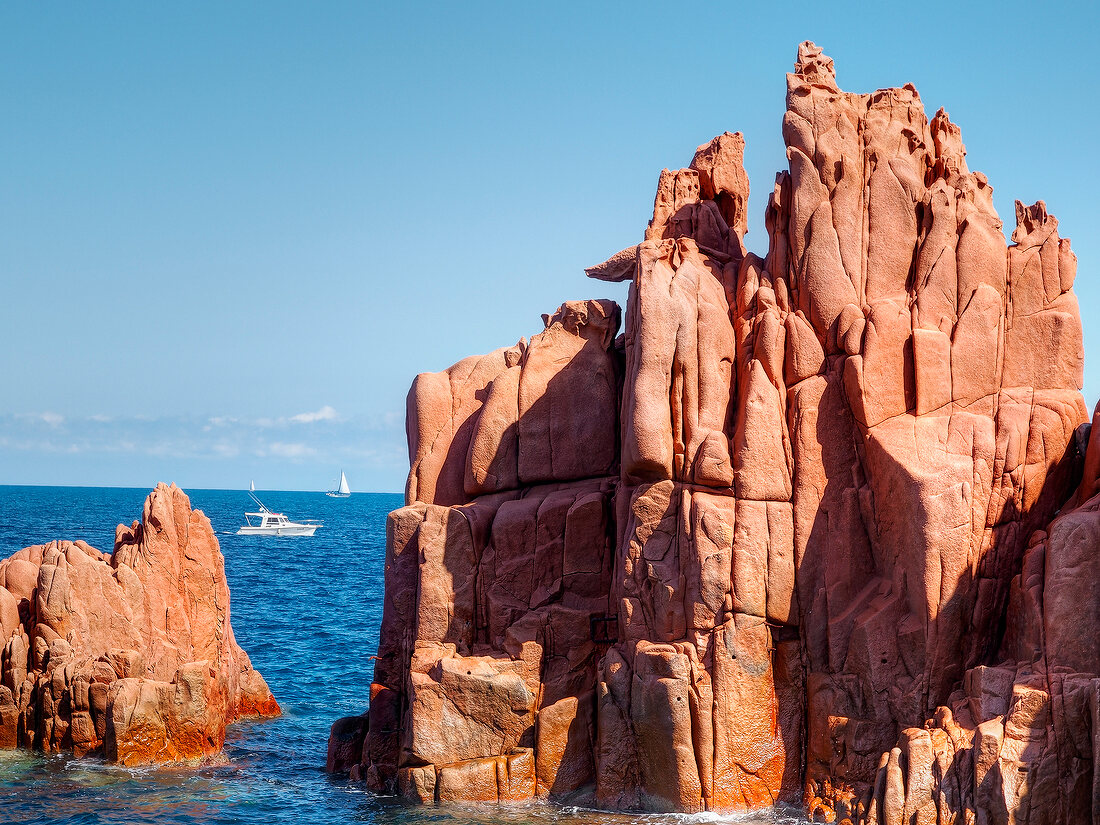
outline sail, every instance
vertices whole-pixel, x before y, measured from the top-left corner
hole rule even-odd
[[[254,492],[255,490],[254,480],[250,480],[250,484],[249,489],[250,492]]]
[[[342,494],[346,495],[350,494],[350,488],[346,476],[342,470],[341,472],[340,481],[338,491]]]

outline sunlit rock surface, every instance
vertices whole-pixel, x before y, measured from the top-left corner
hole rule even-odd
[[[177,487],[159,484],[146,500],[141,521],[117,529],[114,553],[102,553],[83,542],[57,541],[20,550],[0,563],[0,631],[4,640],[0,660],[0,747],[100,756],[125,765],[196,761],[221,752],[226,725],[240,718],[278,716],[281,710],[266,684],[234,639],[229,620],[229,594],[222,555],[209,521]]]
[[[611,301],[566,302],[533,339],[416,379],[408,402],[411,473],[405,507],[390,514],[384,614],[369,713],[334,725],[328,763],[374,788],[422,801],[572,799],[609,808],[690,811],[755,808],[790,801],[822,821],[897,823],[1090,822],[1100,780],[1094,769],[1100,702],[1100,445],[1089,441],[1082,395],[1083,337],[1073,285],[1077,260],[1043,204],[1017,205],[1012,243],[1007,245],[985,175],[969,171],[959,130],[942,110],[929,120],[912,86],[857,95],[839,91],[831,59],[806,42],[790,75],[783,127],[789,166],[777,176],[766,215],[770,251],[762,260],[743,246],[748,195],[741,134],[723,134],[698,149],[689,168],[660,173],[652,220],[641,243],[588,270],[593,278],[631,282],[623,336]]]

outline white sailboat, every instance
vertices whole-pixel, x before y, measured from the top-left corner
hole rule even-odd
[[[345,473],[341,469],[339,484],[337,489],[325,492],[327,496],[337,498],[345,498],[350,496],[351,492]]]
[[[258,512],[245,512],[246,523],[237,530],[237,535],[313,536],[315,532],[322,524],[311,520],[303,522],[293,522],[284,514],[270,511],[258,498],[255,494],[254,481],[250,481],[249,494],[259,507]],[[257,518],[258,522],[254,524],[250,518]]]

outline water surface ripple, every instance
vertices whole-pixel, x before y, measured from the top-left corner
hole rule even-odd
[[[210,517],[225,556],[234,634],[268,682],[285,713],[280,719],[231,726],[221,762],[197,768],[124,769],[95,760],[0,751],[0,821],[7,823],[48,823],[120,825],[194,823],[374,823],[381,825],[625,825],[641,820],[656,825],[698,823],[798,823],[806,820],[771,812],[742,816],[630,816],[551,806],[420,808],[373,795],[358,785],[323,774],[329,724],[337,717],[362,712],[367,706],[382,603],[386,513],[403,502],[397,494],[354,494],[348,499],[330,499],[319,493],[283,492],[259,493],[269,508],[286,512],[290,517],[322,519],[325,525],[313,538],[243,537],[234,534],[251,502],[243,491],[187,490],[193,505]],[[112,549],[115,525],[139,518],[147,489],[0,486],[0,559],[23,547],[59,538],[82,539],[103,551]]]

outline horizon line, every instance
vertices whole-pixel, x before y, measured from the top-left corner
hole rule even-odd
[[[155,489],[156,483],[152,487],[140,486],[114,485],[76,485],[54,484],[18,483],[0,483],[0,488],[9,487],[57,488],[64,489],[88,489],[149,490]],[[207,492],[248,492],[247,488],[224,488],[189,486],[184,487],[176,484],[177,487],[185,492],[189,490]],[[257,492],[280,492],[313,493],[325,494],[326,490],[300,490],[269,488],[257,488]],[[374,495],[404,495],[404,491],[352,491],[351,494]],[[176,482],[162,482],[170,485]]]

